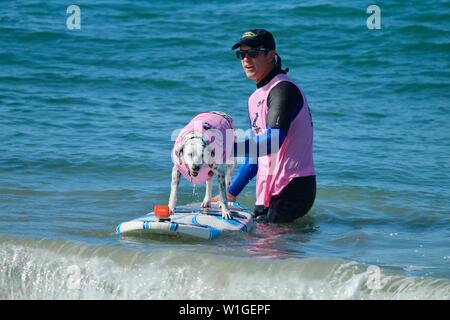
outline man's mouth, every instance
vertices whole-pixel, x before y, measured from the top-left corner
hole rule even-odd
[[[254,66],[244,66],[245,69],[249,71],[253,70],[254,68]]]

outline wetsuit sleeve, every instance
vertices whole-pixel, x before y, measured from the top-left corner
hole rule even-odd
[[[244,164],[241,166],[238,174],[233,180],[229,187],[228,192],[232,195],[236,197],[240,194],[247,184],[256,176],[258,169],[257,162],[247,157]]]
[[[263,156],[272,153],[272,139],[279,138],[278,145],[281,146],[284,141],[287,134],[284,129],[268,128],[264,134],[258,135],[254,135],[250,138],[243,141],[234,143],[234,157],[243,157],[247,158],[251,156],[250,151],[255,152],[256,150],[256,155],[252,153],[252,156],[257,157]]]
[[[285,138],[286,134],[283,129],[273,129],[269,128],[266,133],[258,136],[253,136],[252,138],[244,140],[245,155],[245,160],[244,164],[240,168],[238,174],[232,182],[228,190],[229,193],[236,197],[237,197],[249,182],[251,180],[256,176],[258,169],[257,160],[249,155],[250,151],[250,144],[252,143],[256,145],[253,150],[257,150],[257,155],[259,156],[271,153],[271,142],[272,136],[276,136],[279,135],[279,145],[281,146]],[[235,156],[237,156],[237,146],[235,143]],[[275,131],[275,133],[271,131]]]
[[[268,103],[268,111],[266,120],[267,128],[274,128],[283,130],[287,133],[289,129],[291,122],[298,114],[301,110],[304,103],[302,95],[298,88],[293,83],[286,81],[282,81],[275,86],[270,92],[267,103]]]

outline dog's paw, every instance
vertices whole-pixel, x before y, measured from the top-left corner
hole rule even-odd
[[[205,200],[201,203],[201,208],[211,208],[211,201]]]
[[[225,209],[223,209],[221,210],[222,218],[226,220],[232,219],[230,211]]]
[[[174,213],[174,208],[172,206],[168,206],[169,208],[169,215],[173,215]]]

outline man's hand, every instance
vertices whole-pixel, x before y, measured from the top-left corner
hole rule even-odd
[[[227,200],[232,202],[236,201],[236,197],[227,192]],[[218,202],[220,199],[220,195],[215,195],[217,196],[212,197],[211,201],[214,202]]]

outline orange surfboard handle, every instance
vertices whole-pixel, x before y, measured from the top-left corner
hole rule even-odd
[[[168,218],[170,217],[169,210],[169,206],[165,205],[155,205],[154,208],[154,213],[156,217],[164,218]]]

